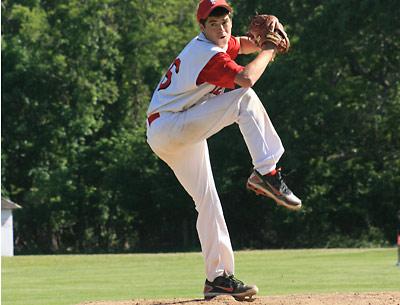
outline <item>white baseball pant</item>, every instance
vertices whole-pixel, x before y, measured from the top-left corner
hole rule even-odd
[[[147,133],[147,141],[154,152],[170,166],[179,181],[193,199],[198,213],[197,224],[197,229],[204,259],[207,279],[211,281],[225,272],[229,274],[234,274],[234,257],[229,235],[218,194],[214,182],[206,139],[232,123],[237,123],[251,155],[254,168],[262,174],[266,174],[274,169],[284,150],[281,142],[264,107],[252,88],[240,88],[211,98],[182,112],[162,112],[159,117],[148,126]]]

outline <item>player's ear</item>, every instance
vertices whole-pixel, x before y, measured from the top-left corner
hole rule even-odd
[[[206,20],[200,20],[199,25],[201,31],[203,32],[205,29]]]

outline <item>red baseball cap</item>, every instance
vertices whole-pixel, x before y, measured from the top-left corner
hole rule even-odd
[[[230,5],[224,0],[201,0],[198,6],[197,13],[197,19],[199,23],[201,19],[206,19],[212,11],[213,10],[217,7],[222,7],[226,8],[229,12],[233,11]]]

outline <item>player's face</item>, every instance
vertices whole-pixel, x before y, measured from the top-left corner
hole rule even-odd
[[[226,46],[230,38],[231,34],[232,23],[229,15],[218,17],[208,17],[204,25],[200,24],[201,29],[207,38],[208,39],[213,42],[220,47],[223,48]]]

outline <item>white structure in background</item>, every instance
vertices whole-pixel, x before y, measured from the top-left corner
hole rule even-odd
[[[14,249],[13,226],[13,217],[12,212],[14,209],[21,208],[18,204],[14,203],[7,199],[1,198],[1,256],[14,256]]]

